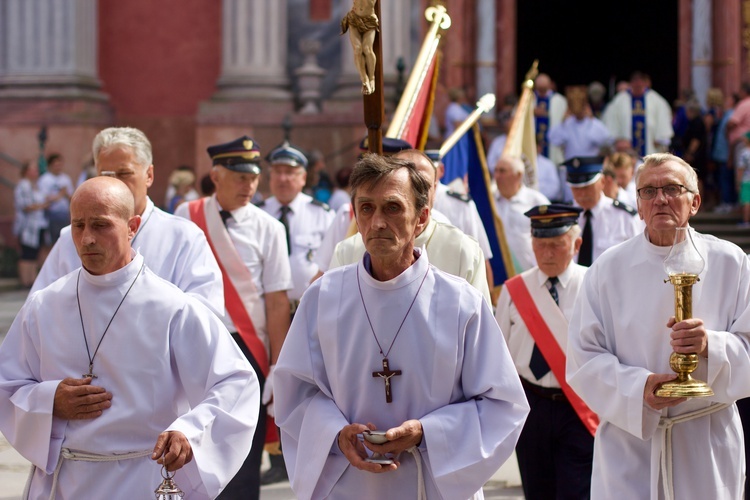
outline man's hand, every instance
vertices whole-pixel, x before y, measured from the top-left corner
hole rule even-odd
[[[67,420],[92,419],[101,416],[104,410],[111,407],[112,394],[101,387],[90,384],[94,379],[88,377],[79,379],[73,378],[66,378],[61,381],[55,392],[53,406],[53,416]]]
[[[375,452],[382,454],[390,453],[396,455],[414,446],[418,446],[422,442],[423,432],[420,420],[408,420],[398,427],[392,428],[386,432],[386,437],[389,441],[381,445],[378,445],[365,441],[365,446]]]
[[[164,465],[168,471],[173,472],[181,468],[192,460],[193,456],[191,445],[185,435],[178,431],[165,431],[159,435],[151,457],[152,460],[157,460],[157,463]]]
[[[376,473],[388,472],[397,469],[398,462],[394,460],[395,464],[385,465],[377,464],[366,462],[367,454],[363,444],[357,436],[366,430],[375,430],[375,427],[371,422],[366,425],[354,423],[346,426],[341,430],[338,436],[338,446],[344,455],[354,467],[360,470]]]
[[[707,332],[701,319],[695,318],[687,319],[677,323],[672,316],[666,326],[673,329],[670,335],[671,339],[670,343],[674,351],[681,354],[698,354],[706,359],[708,353],[708,339]]]
[[[675,374],[650,374],[644,388],[644,400],[648,406],[656,410],[661,411],[663,408],[675,406],[687,400],[687,398],[669,397],[660,397],[655,395],[655,391],[664,383],[676,379]]]

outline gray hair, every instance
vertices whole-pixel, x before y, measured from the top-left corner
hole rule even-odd
[[[698,179],[696,171],[686,162],[681,158],[669,153],[654,153],[643,158],[643,163],[635,170],[635,182],[638,187],[639,176],[647,169],[660,166],[670,161],[676,163],[681,166],[685,173],[685,187],[693,194],[699,193],[698,184]]]
[[[431,184],[417,168],[414,162],[396,157],[382,156],[367,152],[355,165],[350,178],[350,183],[353,201],[356,197],[357,190],[363,186],[376,187],[395,172],[400,169],[405,168],[409,175],[411,185],[415,198],[415,208],[418,214],[428,205]],[[357,207],[353,202],[353,208]]]
[[[92,147],[95,162],[101,150],[107,150],[121,148],[127,148],[132,151],[138,164],[145,168],[149,167],[153,162],[152,149],[151,144],[143,132],[137,129],[128,127],[110,127],[99,132],[94,139]]]
[[[523,174],[525,173],[525,165],[522,159],[514,156],[504,155],[497,162],[503,161],[507,162],[511,167],[514,173],[518,173]]]

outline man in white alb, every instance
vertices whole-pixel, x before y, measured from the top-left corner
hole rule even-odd
[[[668,277],[664,264],[678,228],[689,228],[689,219],[697,213],[701,203],[696,172],[681,159],[669,154],[648,155],[636,173],[639,215],[646,223],[645,231],[600,256],[587,271],[569,324],[566,374],[569,384],[601,419],[595,438],[591,498],[687,498],[743,499],[745,468],[742,428],[735,401],[750,395],[750,263],[743,250],[726,241],[690,230],[705,266],[692,290],[692,318],[675,323],[674,286],[663,281]],[[698,366],[692,377],[708,382],[715,396],[691,399],[656,396],[655,391],[663,383],[677,377],[668,365],[671,352],[698,354]]]
[[[212,499],[225,487],[246,456],[254,433],[260,391],[258,380],[217,317],[202,303],[156,275],[130,244],[140,224],[129,189],[119,180],[101,177],[84,182],[71,199],[72,237],[83,265],[43,290],[32,294],[18,315],[0,348],[0,431],[33,466],[27,492],[30,499],[67,498],[153,498],[154,490],[162,481],[161,464],[176,472],[175,481],[189,499]]]
[[[431,267],[427,255],[414,247],[415,237],[428,222],[429,182],[410,161],[368,154],[355,167],[351,178],[355,214],[368,253],[358,263],[329,271],[311,285],[304,295],[277,363],[275,399],[276,413],[292,487],[298,499],[323,498],[481,498],[481,487],[511,454],[528,408],[499,328],[485,299],[465,281]],[[387,443],[379,445],[361,442],[363,432],[382,430]],[[368,449],[392,459],[390,463],[370,463]]]
[[[153,182],[154,174],[151,144],[141,130],[125,127],[114,127],[99,131],[93,142],[93,155],[98,175],[111,175],[123,181],[134,195],[136,214],[141,217],[141,224],[131,244],[145,259],[149,267],[159,276],[174,284],[183,291],[201,300],[219,315],[224,308],[221,273],[204,235],[196,226],[156,208],[146,192]],[[69,228],[64,228],[58,241],[45,261],[31,291],[38,291],[80,266],[81,262],[73,243]]]

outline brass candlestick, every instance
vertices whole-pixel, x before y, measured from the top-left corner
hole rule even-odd
[[[674,284],[674,292],[675,321],[678,322],[692,318],[692,287],[699,280],[698,276],[703,269],[705,263],[694,244],[690,227],[676,229],[675,241],[668,256],[665,260],[664,266],[670,278],[664,281]],[[670,357],[670,368],[679,375],[675,380],[662,384],[654,393],[660,397],[684,397],[688,398],[712,396],[714,393],[707,383],[691,378],[691,373],[697,369],[699,361],[698,354],[682,354],[673,352]]]

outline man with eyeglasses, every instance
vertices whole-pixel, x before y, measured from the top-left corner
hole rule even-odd
[[[576,261],[579,265],[589,266],[606,250],[631,238],[643,230],[643,225],[635,216],[637,212],[633,207],[608,197],[603,193],[604,185],[602,173],[604,158],[599,156],[593,157],[575,157],[568,159],[565,163],[567,174],[567,182],[571,189],[575,204],[583,209],[578,222],[582,230],[582,243]]]
[[[221,272],[204,235],[194,224],[160,210],[151,200],[147,193],[154,181],[154,170],[152,148],[149,140],[141,130],[128,127],[112,127],[100,131],[93,140],[92,149],[97,174],[115,177],[125,183],[133,194],[135,205],[135,213],[141,217],[141,223],[130,244],[143,255],[149,267],[160,277],[174,284],[184,292],[197,298],[218,314],[222,314],[224,306]],[[68,226],[62,230],[59,239],[52,249],[30,291],[29,296],[81,266],[81,260],[78,255]]]
[[[701,203],[696,172],[683,160],[668,153],[647,156],[636,172],[638,213],[647,226],[643,233],[602,255],[588,270],[575,305],[568,332],[567,379],[573,389],[599,417],[600,424],[596,433],[591,498],[743,498],[745,467],[742,427],[735,400],[750,396],[750,262],[742,250],[732,243],[691,231],[697,249],[707,265],[693,289],[693,318],[675,322],[673,286],[665,283],[664,261],[672,246],[677,228],[689,227],[689,219],[697,213]],[[668,366],[671,352],[699,354],[699,365],[693,376],[708,383],[715,393],[713,397],[692,399],[655,396],[660,385],[677,377]]]

